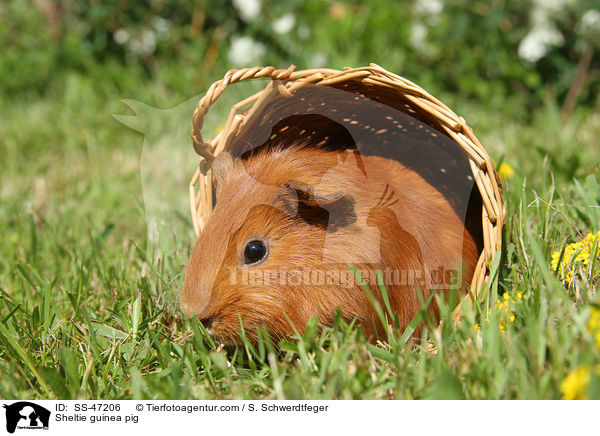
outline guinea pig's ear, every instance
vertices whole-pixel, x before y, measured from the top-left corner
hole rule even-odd
[[[232,157],[230,153],[226,152],[222,152],[212,161],[211,167],[213,178],[217,186],[222,183],[226,176],[230,173],[234,166],[234,162]]]
[[[281,193],[278,197],[278,204],[282,206],[285,211],[292,216],[299,218],[311,224],[320,226],[329,231],[334,231],[338,228],[349,225],[356,221],[355,200],[351,194],[339,193],[329,196],[323,196],[315,193],[313,187],[307,184],[298,181],[290,180],[283,184]]]

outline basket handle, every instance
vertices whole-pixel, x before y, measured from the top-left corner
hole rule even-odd
[[[239,70],[235,69],[229,70],[222,79],[212,84],[199,102],[197,107],[194,111],[192,119],[191,138],[192,136],[194,150],[209,163],[215,158],[212,152],[211,145],[204,142],[201,132],[204,118],[210,106],[216,102],[228,85],[245,80],[261,78],[270,78],[273,80],[284,80],[289,78],[296,67],[293,65],[286,69],[276,69],[272,66],[247,68]]]

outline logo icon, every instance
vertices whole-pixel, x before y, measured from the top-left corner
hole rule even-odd
[[[14,433],[17,428],[22,429],[48,429],[51,412],[43,407],[33,403],[24,401],[20,401],[9,405],[2,405],[6,410],[6,428],[9,433]]]

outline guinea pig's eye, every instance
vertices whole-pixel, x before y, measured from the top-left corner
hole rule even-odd
[[[244,251],[244,263],[247,265],[255,264],[261,261],[266,257],[267,253],[267,248],[264,242],[260,240],[250,240],[246,245]]]

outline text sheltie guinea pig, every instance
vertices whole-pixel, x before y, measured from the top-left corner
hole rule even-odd
[[[338,309],[345,320],[356,319],[369,339],[373,340],[384,331],[374,309],[373,297],[385,308],[376,273],[385,286],[392,311],[397,314],[401,330],[406,328],[421,307],[419,292],[424,300],[434,291],[440,294],[451,291],[463,294],[479,257],[478,242],[445,198],[418,174],[394,160],[375,156],[362,156],[353,151],[328,151],[297,145],[259,150],[246,159],[234,159],[227,153],[221,153],[212,163],[213,182],[216,186],[216,206],[195,245],[187,266],[180,301],[180,309],[188,317],[197,316],[216,340],[226,344],[239,343],[240,322],[250,340],[256,339],[256,329],[264,325],[274,338],[283,338],[294,333],[294,327],[302,333],[309,318],[317,316],[324,325],[333,323]],[[349,263],[361,273],[362,281],[355,277]],[[437,317],[437,306],[433,300],[430,311]],[[371,297],[365,292],[364,285],[370,290]]]

